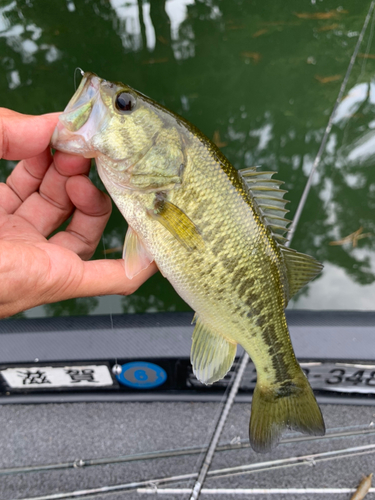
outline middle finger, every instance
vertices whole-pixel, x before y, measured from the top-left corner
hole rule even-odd
[[[69,217],[73,210],[73,206],[66,192],[66,184],[68,177],[60,174],[56,169],[55,165],[52,163],[47,172],[40,186],[39,191],[31,194],[19,208],[15,211],[15,215],[19,216],[33,225],[42,235],[46,237],[57,228]]]
[[[33,192],[37,191],[48,168],[52,161],[52,156],[49,148],[36,156],[29,159],[20,161],[13,170],[5,183],[0,183],[0,206],[9,214],[14,213],[24,200],[28,198]]]
[[[90,161],[84,158],[63,153],[57,151],[53,158],[53,162],[49,168],[39,188],[39,192],[31,195],[19,208],[15,213],[32,224],[43,236],[47,237],[65,221],[69,217],[73,210],[73,205],[66,191],[66,183],[70,176],[79,173],[88,173],[90,166]]]

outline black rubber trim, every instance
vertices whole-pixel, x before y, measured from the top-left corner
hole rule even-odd
[[[103,393],[61,394],[54,394],[34,395],[30,394],[22,395],[12,395],[0,398],[0,404],[35,404],[62,403],[60,404],[83,402],[87,403],[94,402],[202,402],[221,402],[223,395],[222,393],[212,394],[191,394],[182,392],[174,394],[135,394],[113,393]],[[332,404],[364,406],[375,406],[375,397],[343,396],[339,394],[335,396],[323,395],[315,395],[319,404]],[[252,395],[236,395],[235,403],[250,403],[252,400]]]

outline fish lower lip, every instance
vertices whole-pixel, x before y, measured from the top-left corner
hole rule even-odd
[[[93,154],[88,155],[88,149],[85,140],[79,136],[75,136],[74,140],[68,137],[67,138],[63,138],[56,127],[51,140],[51,146],[55,149],[59,151],[75,155],[81,155],[87,158],[93,157]]]

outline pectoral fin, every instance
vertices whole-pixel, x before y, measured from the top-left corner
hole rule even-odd
[[[188,250],[191,251],[195,249],[202,251],[205,245],[202,237],[198,229],[188,216],[180,209],[177,206],[166,200],[158,198],[154,206],[154,210],[149,210],[148,212],[149,216],[158,221]]]
[[[192,339],[191,362],[193,367],[193,371],[198,380],[207,385],[215,382],[223,378],[230,369],[233,363],[238,345],[230,342],[221,335],[214,333],[197,319]]]
[[[126,234],[124,246],[123,251],[123,258],[125,262],[125,272],[127,277],[131,279],[143,270],[147,268],[151,263],[153,259],[149,254],[145,248],[142,242],[135,231],[129,226]]]

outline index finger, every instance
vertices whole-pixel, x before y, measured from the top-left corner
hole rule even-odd
[[[58,120],[59,113],[53,113],[37,116],[26,115],[4,108],[0,108],[0,158],[11,160],[18,160],[31,158],[38,155],[48,148],[53,132]]]

